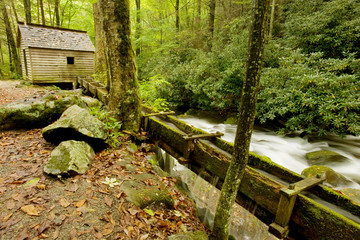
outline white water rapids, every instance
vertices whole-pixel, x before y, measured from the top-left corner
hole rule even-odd
[[[252,136],[250,151],[268,157],[274,162],[288,169],[300,174],[306,168],[310,166],[307,161],[306,157],[306,153],[321,150],[326,150],[336,152],[347,158],[347,161],[341,163],[329,164],[328,166],[352,181],[352,185],[345,187],[360,188],[360,137],[348,136],[344,138],[336,137],[327,137],[307,140],[307,138],[282,136],[270,131],[254,129]],[[185,116],[178,116],[179,119],[184,121],[193,126],[210,133],[219,132],[224,133],[223,140],[230,142],[234,142],[236,130],[236,125],[219,123],[216,119],[206,118],[189,115]]]

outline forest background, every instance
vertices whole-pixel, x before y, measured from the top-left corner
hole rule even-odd
[[[325,135],[331,133],[360,135],[360,0],[273,0],[269,21],[264,63],[257,109],[256,123],[260,125],[276,127],[280,134],[300,130],[307,134]],[[248,29],[250,23],[251,1],[227,0],[131,0],[132,37],[142,97],[145,102],[159,110],[174,108],[183,111],[194,109],[213,111],[226,115],[236,112],[238,108],[244,75],[248,44]],[[17,30],[16,21],[26,21],[25,5],[31,5],[31,23],[86,30],[95,44],[93,1],[61,0],[0,0],[0,78],[22,78],[15,69],[9,44],[9,34],[5,29],[4,9],[6,9],[15,41]],[[101,81],[105,79],[105,72],[96,72],[95,78]]]

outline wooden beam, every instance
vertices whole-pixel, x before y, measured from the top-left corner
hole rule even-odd
[[[217,133],[202,134],[196,135],[187,134],[189,135],[182,137],[186,140],[201,139],[206,139],[211,138],[224,136],[224,134],[219,132],[215,132]]]

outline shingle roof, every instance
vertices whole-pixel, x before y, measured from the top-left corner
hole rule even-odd
[[[51,27],[32,24],[28,24],[18,23],[20,36],[23,41],[22,41],[25,46],[43,48],[58,49],[67,50],[90,51],[96,51],[89,37],[85,31],[80,31],[68,29],[64,29]]]

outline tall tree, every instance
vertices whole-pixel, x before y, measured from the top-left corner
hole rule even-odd
[[[44,9],[43,0],[40,0],[40,5],[41,15],[42,25],[44,25],[45,27],[46,23],[45,18],[45,14]]]
[[[109,109],[112,110],[118,120],[122,122],[122,128],[131,131],[138,131],[140,122],[140,105],[139,88],[136,75],[134,56],[131,42],[130,13],[129,0],[99,0],[102,24],[105,35],[106,47],[105,46],[110,78],[110,88],[108,104]]]
[[[208,42],[208,47],[209,51],[211,51],[212,45],[212,40],[214,32],[215,20],[215,16],[216,0],[210,0],[209,7],[209,17],[208,34],[209,35]]]
[[[26,21],[26,23],[31,23],[31,1],[29,0],[24,0],[24,6]]]
[[[180,1],[178,0],[176,0],[175,8],[176,16],[176,29],[178,33],[180,30],[180,15],[179,11]]]
[[[139,41],[141,34],[141,4],[140,0],[135,0],[136,2],[136,30],[135,34],[136,48],[136,56],[139,56],[141,52],[141,45]]]
[[[60,27],[60,21],[59,6],[59,0],[55,0],[54,11],[55,12],[56,24],[57,27]]]
[[[235,139],[233,157],[227,172],[216,211],[214,222],[213,234],[212,238],[219,240],[227,240],[229,235],[229,230],[232,213],[232,209],[248,160],[250,143],[255,116],[256,110],[257,97],[259,89],[259,85],[263,59],[266,34],[267,15],[269,7],[270,0],[253,0],[253,17],[250,31],[248,57],[246,65],[245,80],[242,91],[236,135]]]
[[[94,28],[95,26],[95,40],[96,52],[95,50],[96,56],[96,61],[95,65],[96,73],[101,76],[104,76],[107,84],[107,88],[109,89],[109,78],[106,69],[107,65],[106,64],[106,59],[105,52],[104,39],[101,21],[100,20],[99,5],[98,1],[93,4]]]
[[[268,38],[269,40],[272,39],[273,31],[274,24],[275,12],[276,0],[272,0],[271,15],[270,17],[269,32]]]
[[[20,21],[19,20],[15,5],[14,4],[14,0],[11,0],[11,6],[15,16],[16,22]]]
[[[2,5],[2,10],[5,27],[8,42],[10,61],[10,69],[15,73],[21,76],[21,65],[19,57],[17,51],[13,33],[10,23],[9,17],[7,11],[6,6],[7,5],[3,4],[3,0],[0,0],[0,4]]]

